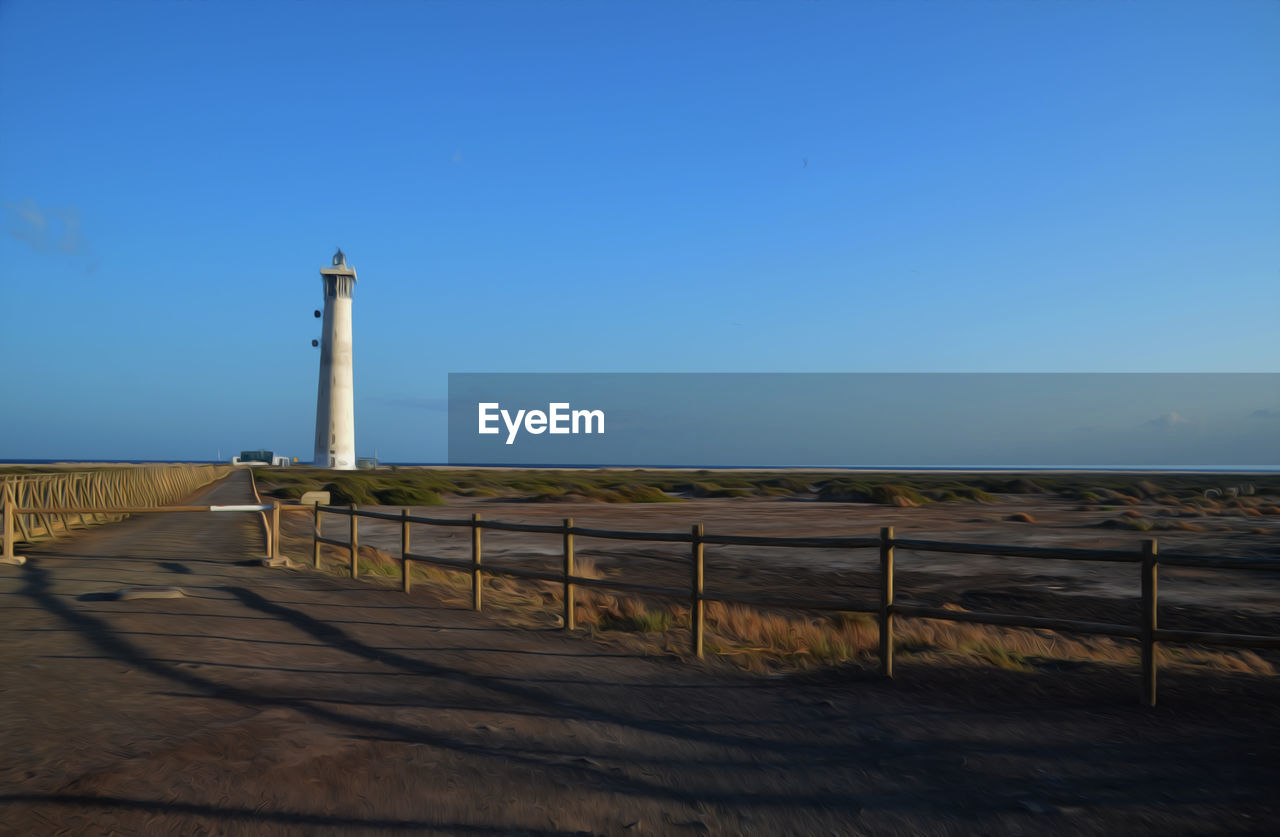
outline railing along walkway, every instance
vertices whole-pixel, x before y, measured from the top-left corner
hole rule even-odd
[[[351,577],[358,577],[358,518],[400,522],[402,590],[411,591],[411,565],[416,562],[467,572],[471,575],[472,607],[482,610],[484,574],[557,583],[563,586],[563,628],[572,631],[576,626],[574,591],[579,585],[689,601],[692,653],[699,657],[704,655],[705,603],[709,601],[801,610],[838,611],[876,615],[879,632],[878,654],[881,674],[894,676],[894,617],[898,616],[1101,635],[1139,640],[1141,649],[1142,701],[1154,707],[1157,694],[1157,663],[1154,649],[1160,643],[1187,643],[1241,648],[1280,649],[1280,637],[1218,632],[1161,629],[1158,622],[1158,572],[1160,564],[1184,567],[1280,571],[1280,560],[1185,554],[1159,554],[1156,539],[1143,540],[1137,550],[1091,549],[982,544],[897,538],[892,527],[881,528],[878,536],[806,537],[765,537],[706,533],[703,524],[694,524],[689,532],[641,532],[578,527],[568,518],[560,525],[511,523],[485,520],[477,513],[466,519],[414,516],[405,508],[399,514],[339,506],[277,506],[274,518],[278,533],[279,510],[313,510],[313,566],[321,569],[321,543],[348,549]],[[895,602],[894,551],[898,548],[912,551],[1131,564],[1137,567],[1141,589],[1140,621],[1133,625],[1010,614],[962,611]],[[742,594],[708,593],[705,588],[705,547],[709,545],[745,545],[787,548],[874,549],[878,551],[878,600],[811,601]],[[680,589],[576,575],[574,553],[576,537],[689,544],[689,587]],[[555,535],[563,540],[560,572],[484,565],[481,533],[486,530]],[[471,556],[469,561],[411,552],[409,524],[471,529]],[[323,537],[320,517],[325,514],[348,516],[350,523],[348,540]]]

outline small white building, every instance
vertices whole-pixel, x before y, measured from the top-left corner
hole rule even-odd
[[[240,455],[231,459],[231,465],[262,466],[268,465],[276,467],[284,467],[292,464],[289,456],[276,456],[272,451],[262,450],[256,451],[242,451]]]

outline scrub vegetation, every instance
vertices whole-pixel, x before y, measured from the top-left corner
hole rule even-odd
[[[999,495],[1042,495],[1072,502],[1082,510],[1123,510],[1136,505],[1163,505],[1162,520],[1147,520],[1130,513],[1108,524],[1140,531],[1165,528],[1189,528],[1186,520],[1232,512],[1260,516],[1280,513],[1280,475],[1267,475],[1044,473],[1025,475],[1002,473],[895,473],[803,471],[592,469],[465,469],[392,466],[368,471],[331,471],[308,468],[255,468],[259,485],[281,499],[296,499],[309,490],[328,490],[334,504],[409,506],[438,505],[453,497],[535,502],[651,503],[723,498],[789,499],[833,503],[860,503],[912,508],[934,503],[993,503]]]

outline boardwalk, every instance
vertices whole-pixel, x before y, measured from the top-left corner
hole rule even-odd
[[[0,570],[0,834],[215,833],[669,834],[1178,833],[1274,831],[1280,819],[1272,791],[1280,777],[1276,711],[1264,699],[1234,698],[1199,682],[1181,691],[1171,677],[1168,706],[1146,713],[1132,702],[1131,672],[1056,673],[1050,681],[999,671],[913,671],[909,682],[888,683],[858,673],[794,681],[737,675],[723,665],[640,658],[557,632],[504,629],[485,616],[442,604],[425,588],[408,595],[314,572],[264,569],[262,531],[253,515],[189,514],[142,517],[80,533],[70,540],[28,549],[29,565]],[[197,503],[252,502],[245,473],[202,491]],[[124,586],[178,585],[188,593],[181,599],[118,601],[106,595]],[[1059,708],[1044,710],[1046,689],[1062,690]]]

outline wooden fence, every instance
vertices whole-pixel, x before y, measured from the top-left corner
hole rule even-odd
[[[15,540],[27,542],[57,537],[77,528],[119,519],[125,514],[114,509],[158,507],[182,498],[229,473],[231,466],[175,464],[162,465],[114,466],[97,470],[5,475],[0,478],[0,494],[6,506],[30,511],[16,513],[10,518]],[[9,531],[5,531],[6,551],[12,551],[8,545]]]
[[[892,527],[882,528],[878,536],[778,537],[707,534],[702,524],[693,525],[689,533],[604,530],[575,526],[570,517],[560,525],[522,524],[483,520],[478,513],[467,519],[433,518],[347,507],[272,503],[230,506],[163,506],[163,500],[185,496],[228,473],[229,466],[145,466],[137,468],[6,477],[2,486],[4,562],[21,563],[13,554],[13,542],[42,536],[52,537],[76,527],[136,513],[212,511],[264,513],[269,563],[281,562],[280,513],[310,511],[313,515],[312,563],[321,569],[321,543],[347,549],[352,578],[358,578],[359,518],[400,522],[402,590],[411,591],[411,568],[414,561],[470,573],[473,609],[482,609],[485,574],[557,583],[563,587],[563,625],[566,630],[576,629],[575,590],[579,585],[689,601],[692,652],[700,658],[704,652],[704,605],[708,601],[811,611],[841,611],[876,615],[878,624],[880,672],[893,677],[895,616],[1061,631],[1135,639],[1141,644],[1142,700],[1151,707],[1156,704],[1157,668],[1155,649],[1160,642],[1280,650],[1280,637],[1159,628],[1158,618],[1158,566],[1280,571],[1280,560],[1184,554],[1159,554],[1155,539],[1143,540],[1138,550],[1086,549],[981,544],[896,538]],[[905,550],[1037,559],[1075,560],[1133,564],[1138,567],[1141,593],[1138,625],[1007,614],[963,611],[900,603],[895,600],[894,552],[898,547]],[[878,550],[878,600],[807,601],[746,594],[708,593],[705,588],[704,552],[707,545]],[[579,576],[574,565],[576,538],[689,544],[689,586],[683,589]],[[556,535],[562,539],[562,561],[558,572],[484,565],[481,533],[486,530]],[[469,561],[411,552],[410,524],[471,528]],[[325,538],[320,530],[323,513],[349,517],[348,540]]]
[[[509,523],[485,520],[475,513],[468,519],[449,519],[414,516],[405,508],[399,514],[348,507],[314,506],[312,564],[321,570],[321,543],[347,549],[352,578],[358,578],[358,518],[400,522],[401,530],[401,571],[403,592],[411,590],[411,564],[418,562],[470,573],[473,609],[482,609],[483,578],[487,574],[557,583],[563,586],[563,628],[570,631],[576,627],[574,590],[580,585],[689,601],[692,652],[700,658],[704,652],[704,603],[710,601],[812,611],[839,611],[872,614],[878,618],[880,673],[893,677],[895,616],[1072,632],[1135,639],[1141,644],[1142,702],[1156,705],[1157,685],[1156,646],[1160,643],[1185,643],[1242,648],[1280,649],[1280,637],[1165,629],[1158,625],[1158,566],[1280,571],[1280,560],[1183,554],[1158,554],[1156,539],[1143,540],[1138,550],[1055,548],[965,543],[897,538],[892,527],[882,528],[878,536],[820,537],[774,537],[709,534],[697,523],[688,534],[603,530],[575,526],[571,517],[559,525]],[[1138,568],[1141,592],[1139,624],[1132,625],[1009,614],[963,611],[899,603],[894,598],[894,549],[1021,558],[1092,561],[1131,564]],[[704,552],[706,545],[744,545],[787,548],[872,549],[879,551],[878,601],[853,600],[820,602],[737,594],[711,594],[705,590]],[[689,544],[690,587],[678,589],[576,575],[574,554],[576,538],[624,540]],[[558,573],[483,564],[482,531],[487,530],[555,535],[562,539],[562,562]],[[469,561],[411,552],[410,524],[471,528],[471,556]],[[349,517],[348,540],[325,538],[320,527],[324,513]],[[312,510],[308,507],[278,506],[273,516],[273,544],[278,544],[279,510]]]

